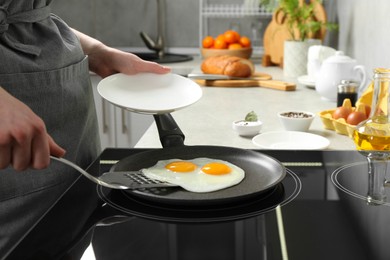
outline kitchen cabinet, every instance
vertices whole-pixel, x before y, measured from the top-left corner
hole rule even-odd
[[[94,74],[91,74],[91,78],[98,120],[99,131],[102,149],[110,147],[123,148],[129,148],[134,146],[147,129],[153,123],[153,116],[134,113],[115,106],[102,98],[97,91],[97,86],[101,79],[102,78]]]

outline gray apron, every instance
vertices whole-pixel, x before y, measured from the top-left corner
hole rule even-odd
[[[78,40],[68,27],[57,17],[50,14],[49,4],[51,0],[0,0],[0,86],[27,105],[44,120],[47,130],[57,143],[67,150],[65,157],[84,168],[92,162],[99,154],[100,148],[96,115],[88,67],[88,59],[84,56]],[[40,219],[80,175],[67,167],[58,163],[53,163],[45,170],[32,170],[20,172],[16,172],[11,169],[0,170],[0,259],[3,259]]]

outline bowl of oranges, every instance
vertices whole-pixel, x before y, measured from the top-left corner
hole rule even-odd
[[[241,35],[237,32],[233,30],[228,30],[221,34],[216,37],[210,36],[205,36],[202,40],[202,45],[201,54],[203,58],[207,58],[213,56],[227,55],[240,57],[243,58],[248,59],[251,57],[252,53],[251,41],[250,38]]]

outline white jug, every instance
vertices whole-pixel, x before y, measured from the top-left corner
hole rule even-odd
[[[347,56],[341,51],[337,51],[334,55],[324,60],[321,66],[319,74],[317,76],[315,87],[317,92],[321,95],[323,99],[333,101],[337,101],[337,86],[340,84],[341,80],[349,80],[356,81],[360,82],[359,92],[363,91],[365,85],[366,77],[366,72],[364,66],[360,65],[357,65],[357,61]]]

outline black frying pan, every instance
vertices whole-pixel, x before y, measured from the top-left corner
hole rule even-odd
[[[218,191],[205,193],[197,193],[189,192],[179,187],[149,189],[141,190],[126,190],[129,195],[136,196],[151,201],[162,203],[180,205],[208,205],[230,203],[235,203],[241,200],[264,193],[275,187],[280,182],[285,178],[286,171],[283,165],[275,159],[267,155],[249,150],[229,147],[215,146],[188,146],[184,145],[184,136],[174,120],[170,114],[164,114],[162,115],[155,115],[156,124],[159,130],[160,138],[163,148],[148,151],[136,154],[123,159],[113,166],[112,171],[117,171],[138,170],[155,165],[159,160],[176,159],[190,159],[202,157],[225,160],[242,168],[245,172],[245,177],[243,181],[235,186]]]

